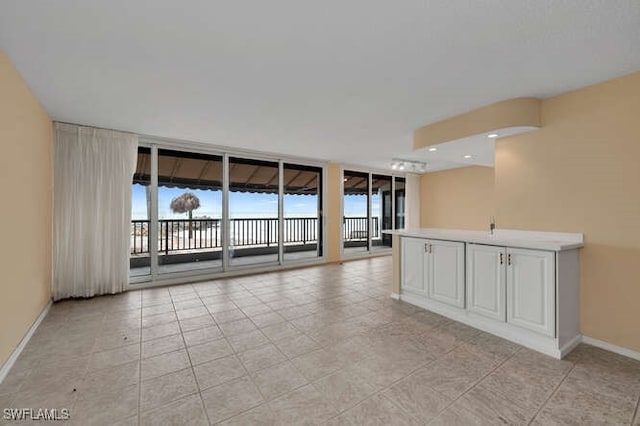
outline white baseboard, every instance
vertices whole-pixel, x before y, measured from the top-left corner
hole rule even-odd
[[[635,351],[603,341],[583,335],[582,342],[605,350],[631,358],[636,360],[640,360],[640,352]]]
[[[30,328],[17,347],[16,347],[2,367],[0,369],[0,384],[1,384],[15,363],[19,356],[26,346],[30,339],[46,316],[50,309],[52,305],[52,301],[50,300]]]
[[[562,347],[560,349],[560,354],[561,358],[563,358],[569,353],[577,346],[583,341],[583,335],[579,334],[576,336],[567,343]]]
[[[392,299],[396,300],[400,300],[400,298],[399,294],[395,293],[391,293],[390,296]]]
[[[422,296],[415,296],[409,293],[402,293],[400,298],[404,301],[419,307],[462,323],[485,332],[489,333],[547,355],[557,359],[561,359],[562,355],[555,338],[532,331],[504,322],[498,321],[455,307],[439,302],[427,299]],[[575,343],[580,343],[579,336]]]

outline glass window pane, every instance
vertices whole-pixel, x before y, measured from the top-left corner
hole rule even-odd
[[[372,250],[387,249],[391,247],[392,235],[382,234],[381,230],[387,230],[392,229],[392,176],[376,175],[372,175],[372,212],[371,216],[372,224]]]
[[[369,210],[369,177],[368,173],[350,171],[344,170],[343,187],[344,187],[343,198],[343,242],[345,255],[364,253],[368,251],[369,222],[368,218]]]
[[[233,266],[272,262],[278,262],[278,206],[279,166],[277,162],[272,162],[239,158],[229,158],[229,228],[230,232],[229,263]]]
[[[158,273],[180,272],[197,269],[219,268],[222,264],[221,252],[222,242],[221,222],[222,204],[222,157],[218,156],[167,150],[158,150]]]
[[[284,246],[284,260],[292,260],[317,257],[322,256],[322,201],[321,197],[322,189],[322,168],[290,164],[283,164],[284,180],[283,208]]]
[[[395,229],[405,229],[405,210],[406,188],[406,179],[401,177],[395,177],[395,193],[394,197],[395,209]]]
[[[137,165],[132,184],[132,201],[130,263],[130,277],[150,275],[149,228],[150,220],[151,194],[150,190],[151,181],[150,172],[151,152],[150,148],[140,147],[138,150]]]

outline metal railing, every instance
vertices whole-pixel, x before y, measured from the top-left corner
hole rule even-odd
[[[159,220],[159,233],[158,250],[163,253],[167,254],[173,251],[209,249],[221,247],[221,237],[220,219],[194,219],[190,221],[187,219],[167,219],[163,220]]]
[[[165,219],[159,220],[158,237],[158,249],[160,253],[165,254],[182,251],[197,251],[222,248],[221,219],[199,219]],[[230,220],[230,241],[232,247],[243,247],[262,246],[266,247],[277,246],[279,234],[277,218],[238,218]],[[298,217],[296,218],[284,218],[283,227],[284,244],[309,244],[318,242],[318,218]],[[146,256],[149,252],[149,220],[131,220],[131,254],[135,256]],[[366,217],[343,217],[343,240],[348,241],[360,241],[367,240],[368,221]],[[378,218],[374,216],[372,238],[379,238]]]
[[[278,218],[239,218],[237,219],[230,219],[230,245],[234,247],[261,246],[269,246],[273,245],[277,246],[278,242]],[[297,219],[284,219],[287,220],[299,220]]]
[[[139,255],[149,253],[149,234],[150,236],[149,228],[150,220],[131,220],[131,255]]]
[[[368,217],[343,217],[343,241],[366,241],[368,238]],[[378,217],[372,217],[373,225],[372,234],[371,238],[379,238],[380,234],[380,231],[378,227]]]

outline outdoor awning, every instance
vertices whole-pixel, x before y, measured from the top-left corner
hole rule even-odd
[[[368,173],[350,172],[345,172],[343,181],[344,193],[350,195],[364,195],[368,193],[367,187],[368,183]],[[372,192],[385,191],[391,191],[391,181],[392,177],[390,176],[372,175]]]
[[[158,157],[158,182],[160,186],[193,189],[222,190],[222,156],[188,153],[177,151],[160,150]],[[230,158],[230,191],[237,192],[278,193],[278,170],[277,163],[252,159]],[[286,194],[319,194],[320,168],[300,165],[284,164],[284,185]],[[343,183],[345,195],[367,195],[368,173],[346,172]],[[135,183],[146,185],[150,184],[150,149],[141,147],[138,154],[137,166],[133,181]],[[391,190],[391,176],[372,175],[372,192]]]
[[[222,190],[222,156],[204,155],[160,150],[158,157],[158,184],[162,186],[195,189]],[[277,163],[237,158],[230,158],[230,191],[243,192],[278,193],[278,168]],[[320,168],[284,164],[284,176],[285,194],[319,194],[319,184]],[[135,183],[146,185],[150,184],[150,152],[142,148],[138,154],[137,166],[133,181]]]

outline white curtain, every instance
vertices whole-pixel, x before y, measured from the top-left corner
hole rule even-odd
[[[132,177],[136,169],[138,139],[137,135],[101,129],[59,123],[55,123],[54,156],[54,263],[53,295],[54,300],[73,297],[90,297],[96,295],[123,292],[128,284],[129,266]]]

